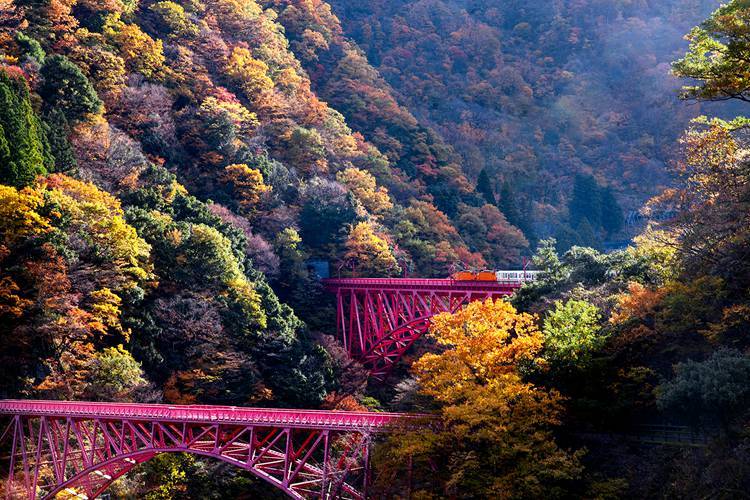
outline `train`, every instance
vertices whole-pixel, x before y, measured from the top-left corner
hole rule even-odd
[[[459,271],[451,275],[450,278],[456,281],[508,282],[518,282],[520,283],[534,281],[538,279],[541,271],[515,270],[498,270],[496,271],[486,270],[480,271]]]

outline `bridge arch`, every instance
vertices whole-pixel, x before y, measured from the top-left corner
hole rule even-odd
[[[359,361],[369,369],[370,376],[378,380],[384,380],[410,347],[421,337],[428,332],[433,315],[429,315],[416,318],[391,330],[386,331],[368,351],[360,355]]]
[[[133,452],[98,463],[92,465],[66,481],[54,487],[49,493],[45,494],[44,499],[54,499],[56,495],[70,488],[93,492],[88,497],[93,499],[105,492],[113,482],[128,473],[137,466],[147,462],[159,454],[168,453],[186,453],[216,459],[250,472],[256,477],[281,490],[292,498],[301,500],[308,498],[298,491],[269,474],[225,456],[218,455],[208,452],[175,447],[168,448],[158,448],[145,452]],[[340,484],[329,484],[327,492],[318,498],[362,498],[363,494],[348,483],[344,482]],[[90,476],[104,470],[115,472],[108,475],[103,481],[91,481]],[[321,471],[302,464],[311,474],[320,475]],[[300,465],[300,461],[295,459],[295,465]],[[325,491],[326,487],[323,484],[321,489]],[[276,456],[280,461],[284,458]],[[334,490],[337,485],[339,492]],[[340,494],[345,492],[346,496]]]

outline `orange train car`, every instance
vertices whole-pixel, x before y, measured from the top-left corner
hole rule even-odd
[[[454,280],[459,281],[497,281],[497,274],[493,271],[485,271],[474,272],[470,271],[460,271],[455,273],[450,277]]]
[[[476,272],[476,276],[475,280],[478,281],[497,281],[497,277],[495,272],[493,271],[488,271],[484,270],[486,271],[481,271],[477,273]]]
[[[454,280],[459,281],[474,281],[475,279],[475,275],[473,272],[469,271],[460,271],[455,273],[450,277]]]
[[[542,272],[535,270],[531,271],[525,270],[508,270],[494,271],[484,270],[479,272],[467,271],[460,271],[455,273],[450,276],[451,280],[460,281],[505,282],[529,282],[537,280]]]

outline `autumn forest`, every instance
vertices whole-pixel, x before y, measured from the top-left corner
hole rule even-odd
[[[0,399],[153,403],[420,414],[426,421],[374,439],[368,498],[491,499],[747,498],[750,486],[750,135],[750,0],[688,0],[0,0]],[[376,378],[337,335],[341,312],[322,278],[448,278],[457,272],[534,270],[508,297],[472,301],[436,315],[383,378]],[[284,498],[283,493],[244,469],[187,453],[161,453],[109,486],[108,498],[169,499]]]

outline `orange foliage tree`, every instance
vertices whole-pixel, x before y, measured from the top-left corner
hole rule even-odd
[[[398,434],[379,450],[379,462],[384,468],[382,488],[387,491],[392,487],[419,497],[451,497],[457,495],[480,498],[536,498],[560,496],[567,485],[580,476],[579,453],[569,453],[558,447],[550,431],[551,427],[560,423],[562,397],[555,391],[538,387],[524,380],[522,375],[523,367],[543,362],[540,357],[543,346],[543,337],[532,315],[517,312],[509,303],[501,300],[470,303],[456,314],[445,313],[435,317],[430,334],[442,351],[423,355],[414,365],[421,394],[434,400],[441,422],[439,426]],[[413,490],[392,475],[388,464],[411,462],[414,472]]]

